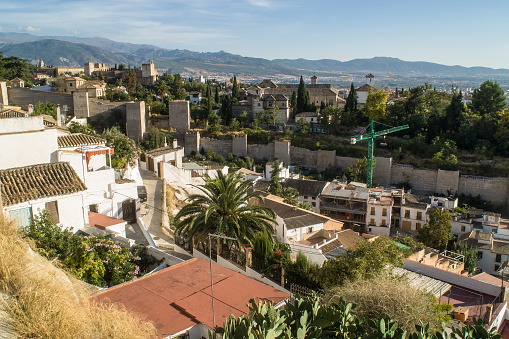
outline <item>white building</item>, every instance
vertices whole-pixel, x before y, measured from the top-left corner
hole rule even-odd
[[[87,187],[87,201],[90,211],[121,219],[123,215],[124,201],[138,198],[137,191],[137,183],[126,180],[115,180],[115,170],[107,165],[111,163],[111,155],[114,150],[106,145],[106,140],[79,133],[58,137],[59,153],[59,160],[69,162],[77,174]]]
[[[405,201],[401,207],[401,228],[405,230],[414,231],[418,231],[428,222],[428,218],[427,213],[430,206],[427,203],[410,201],[406,197],[409,195],[405,195]]]
[[[25,116],[24,114],[14,115],[10,114],[11,117],[5,118],[0,117],[0,145],[3,145],[0,160],[0,169],[5,169],[45,163],[56,162],[58,157],[57,152],[58,148],[57,141],[57,132],[56,128],[45,128],[44,123],[43,116]]]
[[[371,188],[369,194],[367,205],[367,229],[368,233],[376,235],[384,235],[389,236],[391,227],[392,207],[394,202],[390,192],[384,192],[384,190],[380,188]]]
[[[280,162],[279,165],[280,171],[278,177],[282,180],[288,179],[290,176],[290,171],[288,167],[284,167],[282,162]],[[271,179],[271,174],[275,164],[275,162],[267,162],[265,166],[264,180],[270,181]]]
[[[0,171],[1,199],[4,213],[20,227],[28,226],[39,213],[45,209],[49,212],[54,222],[63,228],[83,229],[88,222],[87,188],[69,163],[65,162],[33,165],[8,169]]]

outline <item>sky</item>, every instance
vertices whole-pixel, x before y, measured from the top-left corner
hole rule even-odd
[[[478,66],[497,68],[509,68],[509,40],[506,36],[509,31],[509,0],[478,1],[434,0],[347,0],[157,0],[85,0],[0,0],[0,32],[24,32],[42,36],[46,35],[88,37],[102,37],[121,42],[144,43],[170,49],[185,49],[201,52],[216,52],[222,50],[233,54],[270,59],[286,58],[331,59],[346,61],[357,58],[371,58],[377,56],[394,57],[409,61],[428,61],[447,65]]]

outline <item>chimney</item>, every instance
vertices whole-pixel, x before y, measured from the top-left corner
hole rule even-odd
[[[33,114],[34,108],[33,104],[29,104],[28,107],[28,112],[30,115]]]
[[[174,138],[173,141],[173,148],[177,148],[178,147],[178,143],[177,138]]]
[[[56,110],[56,114],[57,126],[60,127],[61,127],[62,124],[61,113],[60,105],[58,103]]]

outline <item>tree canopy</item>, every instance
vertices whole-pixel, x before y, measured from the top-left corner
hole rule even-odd
[[[441,250],[445,247],[450,239],[451,233],[452,228],[450,223],[451,217],[447,209],[433,208],[429,216],[429,221],[424,227],[420,229],[418,237],[421,242],[427,246]]]

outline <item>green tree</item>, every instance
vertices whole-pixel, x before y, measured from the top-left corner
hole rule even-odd
[[[291,117],[294,118],[298,112],[297,103],[297,95],[296,91],[293,91],[291,98],[290,106],[291,110]]]
[[[466,107],[463,101],[463,96],[461,92],[452,94],[452,96],[450,105],[446,108],[445,115],[445,124],[444,129],[451,133],[455,133],[459,128],[461,121],[462,116],[466,111]]]
[[[151,127],[145,135],[143,141],[142,140],[141,145],[145,150],[150,150],[162,147],[169,141],[173,138],[160,131],[160,130],[154,127]]]
[[[239,121],[235,118],[231,119],[229,126],[230,130],[235,131],[239,131],[240,127],[240,125]]]
[[[281,173],[280,162],[277,158],[272,165],[272,170],[270,174],[271,176],[269,188],[270,193],[279,196],[282,194],[283,190],[282,184],[281,183],[282,179],[280,176]]]
[[[351,86],[349,93],[347,97],[346,103],[344,108],[345,112],[355,112],[358,110],[357,105],[358,105],[356,89],[355,88],[353,83],[352,81]]]
[[[232,98],[234,98],[238,100],[240,96],[239,92],[239,88],[236,77],[235,75],[233,78],[232,94]]]
[[[464,256],[464,260],[465,268],[469,273],[473,273],[477,269],[478,265],[478,252],[476,248],[469,246],[466,242],[460,241],[462,242],[455,241],[452,246],[451,250],[456,253],[460,254]]]
[[[55,120],[57,117],[57,110],[56,106],[52,103],[48,102],[45,104],[40,103],[42,102],[38,102],[34,107],[33,115],[48,115],[54,118]]]
[[[390,95],[381,90],[379,91],[373,92],[373,89],[371,89],[366,99],[366,102],[364,107],[365,111],[365,115],[367,116],[369,120],[381,121],[385,121],[386,117],[386,112],[387,100]]]
[[[136,73],[134,69],[129,69],[126,74],[125,78],[125,82],[126,90],[127,90],[129,94],[134,94],[136,91],[137,82],[137,78]]]
[[[207,122],[208,120],[209,129],[208,127],[209,132],[216,133],[220,131],[221,129],[220,123],[221,121],[221,117],[218,116],[214,110],[212,113],[208,115]]]
[[[501,113],[506,107],[505,95],[503,90],[500,86],[496,81],[489,80],[482,83],[478,89],[474,89],[472,96],[471,106],[473,111],[483,116],[487,115],[491,117],[498,117]]]
[[[299,133],[304,134],[305,134],[309,133],[310,127],[310,123],[304,118],[300,118],[298,122],[299,129]]]
[[[449,212],[445,209],[434,208],[431,212],[429,216],[429,221],[424,227],[419,230],[418,238],[421,242],[427,246],[441,250],[446,246],[451,236],[451,232],[452,228],[450,224],[451,216],[450,218]]]
[[[130,139],[124,134],[123,134],[117,126],[115,126],[108,129],[105,129],[102,136],[107,142],[107,146],[114,148],[114,154],[112,154],[112,166],[116,169],[123,168],[126,162],[130,164],[130,165],[134,165],[135,161],[140,155],[140,150],[132,139]]]
[[[176,214],[175,221],[177,219],[176,234],[186,236],[190,242],[192,238],[198,242],[205,243],[209,234],[218,233],[237,239],[235,241],[223,240],[230,248],[234,243],[237,248],[248,245],[253,247],[253,242],[257,233],[265,231],[272,235],[273,230],[272,225],[275,221],[275,213],[268,208],[256,204],[246,203],[250,201],[263,201],[263,196],[259,193],[251,191],[252,181],[248,180],[243,182],[240,175],[235,173],[224,175],[221,171],[217,171],[217,176],[216,180],[205,175],[205,184],[197,187],[203,193],[190,195],[185,201],[189,202]]]
[[[353,281],[361,279],[366,279],[377,275],[384,270],[387,264],[398,265],[402,263],[403,254],[397,245],[391,240],[383,235],[371,242],[362,240],[357,243],[354,248],[349,250],[344,254],[339,256],[335,259],[327,260],[320,269],[317,274],[317,282],[324,288],[341,285],[347,281]]]
[[[302,76],[301,75],[300,80],[300,81],[297,92],[297,113],[303,112],[309,110],[311,105],[310,102],[310,98],[309,93],[307,90]]]
[[[365,183],[367,174],[366,169],[367,163],[367,159],[365,156],[363,159],[359,159],[352,165],[345,170],[345,175],[349,183],[350,182],[352,181]],[[373,167],[377,166],[376,165],[376,160],[374,157],[373,162]]]
[[[217,85],[215,88],[215,94],[214,101],[219,104],[220,102],[219,92],[219,88]]]

